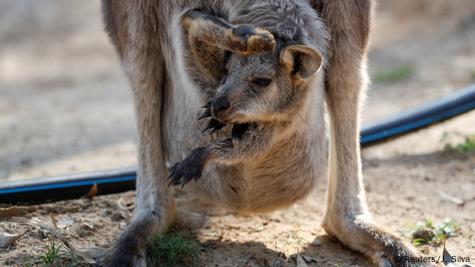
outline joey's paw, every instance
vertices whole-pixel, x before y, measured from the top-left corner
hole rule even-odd
[[[274,37],[272,33],[268,31],[263,29],[257,28],[247,25],[238,26],[232,30],[232,36],[231,34],[232,41],[235,45],[235,50],[239,53],[243,55],[248,55],[252,54],[266,51],[270,51],[275,48],[276,43]]]
[[[211,129],[211,130],[209,133],[210,135],[226,126],[226,124],[219,121],[213,118],[211,118],[208,123],[205,129],[202,130],[203,133]],[[211,117],[212,116],[211,109],[211,104],[209,101],[207,104],[202,107],[203,108],[206,110],[198,117],[198,120],[202,120],[202,119]]]
[[[177,163],[169,169],[169,185],[179,185],[183,186],[193,179],[196,181],[201,178],[202,172],[206,163],[208,155],[205,147],[201,147],[193,150],[183,161]]]

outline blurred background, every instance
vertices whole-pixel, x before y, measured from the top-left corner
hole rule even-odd
[[[53,0],[0,0],[0,181],[64,174],[132,166],[136,165],[136,128],[131,95],[128,83],[121,70],[117,56],[103,29],[100,10],[100,0],[71,1]],[[382,0],[378,3],[369,61],[369,68],[372,80],[363,116],[365,122],[376,120],[475,83],[475,2],[471,0]],[[391,144],[407,154],[415,154],[443,148],[443,140],[447,133],[465,136],[475,133],[475,114],[472,112],[453,121],[436,131],[425,131],[424,136],[406,137],[404,143],[397,141]],[[364,152],[366,157],[384,157],[386,149],[377,147]]]

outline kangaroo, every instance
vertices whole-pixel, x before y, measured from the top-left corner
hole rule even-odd
[[[367,82],[366,59],[372,9],[372,0],[265,0],[261,1],[189,0],[168,1],[138,0],[132,1],[102,0],[106,30],[120,57],[123,69],[130,81],[134,95],[139,135],[139,157],[136,208],[132,222],[100,261],[105,266],[145,266],[145,246],[149,235],[167,230],[175,216],[174,185],[178,185],[236,213],[252,213],[268,211],[287,206],[306,196],[315,182],[329,175],[326,210],[323,226],[328,234],[334,236],[350,248],[364,253],[379,266],[411,266],[404,259],[417,256],[417,251],[373,221],[367,207],[362,178],[359,141],[360,108]],[[330,116],[330,127],[326,127],[324,115],[327,110]]]

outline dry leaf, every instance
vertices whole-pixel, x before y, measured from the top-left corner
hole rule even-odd
[[[27,233],[30,229],[29,227],[26,231],[21,234],[18,234],[0,233],[0,248],[5,248],[12,245],[20,238]]]
[[[443,199],[457,205],[462,205],[466,202],[464,200],[448,194],[442,191],[438,191],[438,193],[442,199]]]
[[[87,198],[91,200],[97,195],[98,189],[97,184],[93,184],[90,189],[88,193],[85,195],[80,198]]]
[[[300,254],[297,254],[296,261],[296,267],[308,267],[308,266],[306,262]]]
[[[5,248],[14,244],[16,240],[18,240],[21,236],[22,235],[18,235],[6,233],[0,233],[0,248]]]

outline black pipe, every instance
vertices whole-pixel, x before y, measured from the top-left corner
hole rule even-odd
[[[76,174],[60,176],[5,182],[0,185],[0,203],[21,204],[29,204],[49,202],[70,199],[76,199],[86,195],[95,183],[97,186],[97,195],[101,195],[124,192],[135,189],[136,172],[134,167],[121,169]]]
[[[39,178],[28,180],[21,180],[9,182],[3,182],[0,186],[0,203],[21,204],[28,204],[78,198],[88,193],[91,187],[96,184],[98,189],[97,195],[117,193],[135,189],[136,170],[132,168],[61,176],[46,178]],[[475,84],[470,87],[458,91],[440,99],[425,104],[419,107],[407,110],[381,121],[364,126],[361,132],[361,145],[365,147],[386,141],[444,121],[475,109]]]
[[[426,103],[418,107],[410,109],[394,115],[386,119],[364,126],[361,131],[361,145],[364,147],[390,140],[391,139],[441,122],[465,113],[475,109],[475,84],[462,90],[457,91],[439,99]]]

